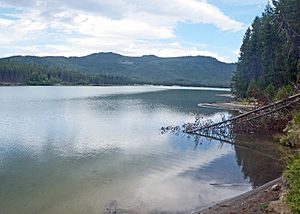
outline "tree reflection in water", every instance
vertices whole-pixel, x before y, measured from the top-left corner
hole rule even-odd
[[[226,139],[218,138],[214,136],[207,136],[196,134],[188,134],[183,131],[182,127],[176,126],[163,127],[161,130],[161,134],[171,133],[177,135],[182,135],[188,138],[193,140],[194,144],[194,150],[195,150],[204,143],[218,143],[221,149],[224,144],[231,144],[232,148],[235,152],[235,159],[237,163],[244,175],[244,179],[249,181],[252,185],[253,189],[281,176],[282,172],[284,168],[284,162],[282,158],[282,153],[280,149],[280,145],[274,141],[271,136],[267,136],[251,134],[233,134],[230,139]]]

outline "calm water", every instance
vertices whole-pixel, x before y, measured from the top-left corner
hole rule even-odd
[[[141,86],[139,87],[0,87],[0,212],[9,214],[22,213],[104,213],[107,206],[117,205],[118,209],[129,212],[189,212],[214,202],[240,194],[277,177],[280,173],[280,163],[276,161],[279,155],[277,149],[267,137],[261,137],[243,135],[237,136],[235,146],[201,138],[196,145],[194,139],[171,134],[159,135],[160,126],[181,124],[187,121],[192,121],[194,113],[200,113],[215,120],[220,119],[220,113],[231,114],[222,110],[201,108],[196,105],[200,103],[229,100],[229,98],[220,95],[228,92],[212,90],[162,87]]]

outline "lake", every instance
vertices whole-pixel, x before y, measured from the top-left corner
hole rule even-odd
[[[227,101],[231,98],[221,95],[228,94],[228,90],[222,89],[192,88],[153,86],[101,87],[60,87],[0,87],[0,213],[14,214],[41,213],[105,213],[107,209],[116,207],[121,212],[131,213],[190,212],[206,206],[212,203],[241,194],[280,176],[282,167],[279,161],[280,153],[278,146],[270,136],[238,135],[234,138],[235,146],[204,138],[196,139],[187,136],[171,134],[160,134],[161,126],[178,125],[194,120],[195,114],[201,114],[216,121],[221,119],[220,113],[229,116],[235,112],[198,107],[199,103]]]

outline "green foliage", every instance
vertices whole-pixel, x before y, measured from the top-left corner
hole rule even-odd
[[[277,100],[281,100],[289,97],[292,93],[293,89],[291,85],[287,85],[282,87],[277,91],[275,98]]]
[[[275,87],[271,82],[264,90],[264,94],[270,99],[272,99],[275,95],[276,91]]]
[[[289,190],[287,194],[285,199],[287,203],[290,207],[292,209],[293,213],[300,213],[300,153],[299,150],[295,157],[289,162],[287,168],[285,172],[285,177],[287,180],[289,186]]]
[[[280,142],[282,145],[294,148],[298,147],[300,144],[300,111],[296,111],[293,116],[293,120],[288,124],[285,130],[284,129],[285,134],[282,138],[281,136]]]
[[[260,205],[260,209],[264,212],[267,210],[268,206],[269,205],[265,203],[261,203]]]
[[[53,85],[57,84],[70,85],[105,85],[120,84],[124,85],[128,84],[132,84],[131,80],[127,78],[115,76],[103,75],[84,74],[78,71],[74,70],[70,70],[63,67],[48,67],[47,65],[37,64],[30,64],[18,62],[7,59],[2,59],[0,62],[0,83],[4,85],[8,84],[29,85]]]
[[[240,56],[237,65],[237,69],[233,81],[232,87],[237,97],[242,98],[253,96],[250,92],[255,85],[257,91],[263,91],[269,98],[273,98],[277,94],[279,98],[289,93],[289,88],[283,88],[288,85],[300,83],[299,78],[300,62],[299,58],[300,50],[300,24],[299,20],[300,14],[299,0],[273,0],[274,7],[268,4],[261,17],[256,17],[251,26],[246,32],[240,50]]]
[[[252,80],[251,80],[248,86],[246,94],[247,94],[247,97],[252,97],[255,92],[256,92],[258,87],[257,86],[256,82]]]
[[[113,53],[98,53],[83,57],[72,57],[68,58],[64,57],[40,57],[28,56],[24,57],[18,56],[2,59],[17,63],[22,63],[24,66],[33,64],[50,68],[63,68],[67,70],[76,71],[82,74],[111,76],[118,77],[125,77],[135,83],[157,84],[172,85],[208,86],[212,86],[229,87],[233,72],[237,68],[234,63],[229,64],[221,62],[211,57],[196,56],[167,58],[162,58],[154,56],[130,57],[120,55]]]
[[[298,149],[295,156],[290,159],[287,165],[287,169],[285,171],[284,175],[287,181],[289,186],[289,190],[286,195],[285,199],[287,203],[290,207],[292,209],[293,213],[300,213],[300,152]],[[293,120],[290,122],[285,130],[285,136],[283,136],[280,140],[281,144],[291,147],[295,148],[299,148],[300,144],[300,111],[296,111],[293,116]]]

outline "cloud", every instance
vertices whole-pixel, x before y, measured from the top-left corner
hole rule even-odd
[[[14,21],[10,20],[0,18],[0,28],[4,28],[10,26],[13,22]]]
[[[46,24],[39,21],[35,21],[34,19],[21,18],[16,20],[1,19],[0,17],[0,44],[3,45],[15,45],[19,42],[26,42],[26,40],[32,40],[33,38],[38,39],[37,37],[41,31],[45,30],[48,26]]]
[[[41,10],[43,15],[51,15],[55,11],[59,10],[84,12],[90,14],[107,17],[111,19],[120,19],[141,18],[141,15],[147,17],[151,16],[156,18],[156,20],[163,17],[169,21],[171,20],[174,24],[179,21],[191,20],[196,23],[207,23],[212,24],[223,30],[240,30],[243,28],[243,24],[230,18],[224,14],[221,10],[205,1],[189,0],[155,0],[149,1],[127,0],[117,0],[113,1],[103,0],[89,0],[83,1],[61,0],[29,1],[3,0],[5,4]],[[144,20],[148,22],[152,20],[146,19]],[[162,18],[158,20],[165,22]]]
[[[28,53],[29,47],[34,47],[30,53],[40,55],[45,54],[66,55],[80,55],[87,52],[114,51],[120,53],[132,55],[153,54],[164,56],[210,54],[224,61],[225,58],[200,47],[188,47],[178,44],[179,42],[174,32],[176,24],[186,22],[211,24],[222,31],[241,31],[244,27],[243,23],[234,20],[224,14],[221,10],[204,0],[155,0],[149,1],[127,0],[117,0],[113,1],[105,0],[88,0],[84,1],[62,0],[47,0],[43,1],[33,0],[26,1],[8,0],[2,0],[0,10],[1,16],[1,7],[12,8],[16,8],[22,12],[14,14],[9,14],[17,20],[0,19],[0,44],[4,47],[0,54],[12,54],[19,51],[19,55]]]
[[[218,53],[202,49],[197,47],[197,45],[188,47],[185,47],[178,43],[174,42],[166,43],[162,43],[158,41],[149,43],[148,41],[123,41],[107,40],[105,43],[101,42],[101,39],[81,38],[71,39],[62,44],[48,44],[40,46],[39,45],[23,46],[17,46],[15,50],[8,47],[0,49],[0,55],[5,56],[17,55],[24,54],[22,55],[55,56],[84,56],[93,53],[101,51],[110,51],[129,56],[139,56],[153,54],[162,57],[189,56],[210,56],[214,57],[219,60],[224,62],[228,62],[231,60],[227,57],[223,56]]]
[[[236,0],[221,0],[223,3],[230,4],[248,5],[265,5],[270,1],[268,0],[242,0],[244,1]]]

